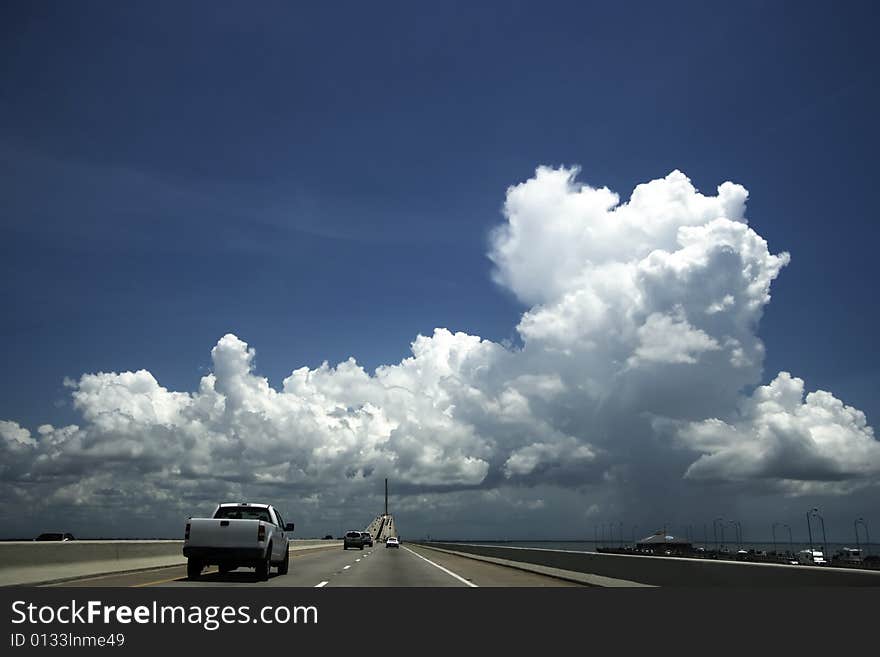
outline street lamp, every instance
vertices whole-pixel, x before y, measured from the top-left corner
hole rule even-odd
[[[793,552],[793,544],[791,529],[789,525],[782,523],[774,522],[772,528],[773,536],[774,554],[778,556],[777,542],[776,537],[776,527],[779,526],[787,529],[789,536],[789,544],[790,552],[794,553]]]
[[[622,550],[624,543],[624,538],[623,534],[624,528],[624,523],[621,521],[619,521],[619,531],[620,543],[620,547]]]
[[[808,528],[808,536],[810,547],[811,553],[813,550],[813,545],[811,525],[810,518],[811,512],[816,510],[814,509],[806,512],[806,517]]]
[[[634,547],[635,547],[637,539],[636,538],[636,531],[638,526],[637,525],[633,525],[632,529],[633,543]]]
[[[723,547],[724,539],[724,520],[721,516],[713,520],[713,532],[715,540],[716,548],[716,552],[720,551],[719,550],[719,546],[717,528],[719,524],[721,528],[721,544]]]
[[[867,557],[870,552],[870,541],[867,524],[863,518],[859,518],[854,521],[854,526],[856,537],[856,547],[859,548],[859,533],[858,528],[860,524],[863,528],[865,533],[866,540],[865,541],[866,547],[865,549]]]
[[[807,512],[807,516],[808,531],[810,543],[810,550],[814,551],[810,517],[814,516],[818,518],[821,524],[823,540],[823,555],[827,556],[827,541],[826,537],[823,517],[819,513],[818,508],[814,508]]]
[[[741,524],[737,521],[731,520],[727,522],[734,527],[735,531],[735,535],[738,545],[738,549],[742,549],[742,545]]]

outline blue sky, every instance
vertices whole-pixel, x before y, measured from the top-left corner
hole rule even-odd
[[[865,412],[871,424],[880,416],[880,356],[876,347],[876,184],[880,138],[875,32],[877,11],[872,3],[744,2],[722,8],[719,3],[333,3],[324,7],[289,3],[80,2],[56,3],[5,2],[0,23],[0,300],[2,304],[0,416],[30,426],[79,422],[62,381],[89,372],[147,369],[170,390],[194,390],[211,365],[210,348],[229,331],[257,348],[256,369],[276,387],[294,368],[354,357],[369,370],[407,356],[414,337],[442,326],[498,341],[518,339],[515,328],[526,306],[490,278],[489,231],[501,222],[506,189],[533,176],[537,165],[579,165],[581,181],[612,188],[625,200],[635,185],[681,169],[704,194],[729,179],[749,189],[748,219],[774,252],[789,251],[793,259],[776,281],[758,333],[767,346],[764,382],[785,369]]]

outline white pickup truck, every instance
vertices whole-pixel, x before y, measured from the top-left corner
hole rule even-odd
[[[271,566],[277,566],[279,574],[287,574],[289,566],[288,537],[294,530],[294,523],[285,523],[276,509],[272,505],[240,502],[219,504],[211,518],[189,518],[186,523],[183,550],[183,554],[187,559],[187,574],[189,579],[196,580],[207,565],[218,565],[221,575],[240,567],[253,567],[260,579],[267,580]]]

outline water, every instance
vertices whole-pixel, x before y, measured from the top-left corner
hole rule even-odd
[[[579,551],[594,551],[600,547],[615,548],[632,546],[632,542],[608,541],[485,541],[473,540],[460,542],[502,545],[516,547],[527,547],[562,550]],[[719,540],[718,547],[734,552],[739,549],[763,551],[770,552],[775,551],[773,542],[757,542],[743,541],[742,546],[730,541],[726,541],[722,544]],[[775,550],[779,552],[791,551],[795,552],[810,548],[809,544],[795,541],[791,545],[787,541],[777,541]],[[828,542],[826,556],[832,556],[844,547],[855,548],[855,542]],[[711,539],[705,543],[699,539],[693,542],[694,547],[703,547],[707,550],[716,550],[716,543]],[[875,542],[868,545],[860,543],[864,555],[877,554],[878,546]],[[814,542],[813,548],[821,550],[823,546],[821,542]]]

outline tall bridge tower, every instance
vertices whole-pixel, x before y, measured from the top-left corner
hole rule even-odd
[[[388,509],[388,479],[385,477],[384,484],[385,488],[384,507],[384,513],[377,516],[370,524],[366,530],[372,534],[377,542],[383,543],[390,536],[398,536],[396,525],[394,520]]]

